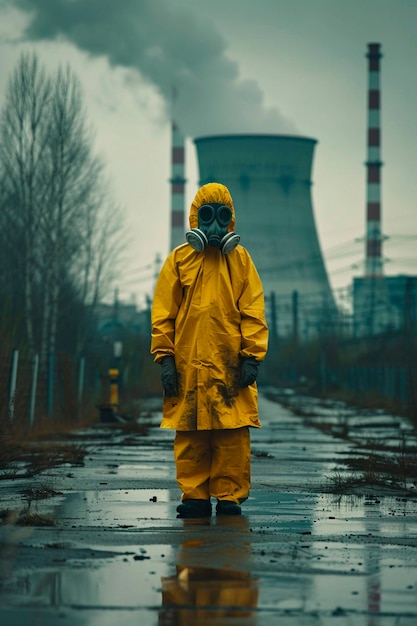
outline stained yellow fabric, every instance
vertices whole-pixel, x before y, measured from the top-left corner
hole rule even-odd
[[[187,243],[174,249],[169,255],[162,268],[156,285],[152,309],[152,334],[151,351],[158,363],[165,356],[174,354],[179,380],[179,398],[164,398],[162,427],[184,431],[193,430],[230,429],[248,426],[260,427],[258,412],[256,383],[242,389],[238,385],[240,358],[251,356],[262,362],[267,350],[268,332],[265,320],[263,289],[258,273],[247,250],[241,245],[225,256],[218,248],[207,247],[203,252],[197,252]],[[191,206],[190,215],[190,227],[197,227],[197,213],[199,206],[207,202],[220,202],[230,207],[233,215],[231,230],[234,226],[235,214],[232,199],[226,186],[210,182],[199,190]]]
[[[218,500],[226,500],[241,503],[248,498],[250,487],[250,436],[248,426],[239,429],[185,432],[180,431],[175,434],[174,449],[178,484],[182,492],[182,499],[208,499],[212,496]]]

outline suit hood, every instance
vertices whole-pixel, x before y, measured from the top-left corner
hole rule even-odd
[[[228,229],[229,233],[233,231],[235,223],[235,211],[231,195],[227,187],[221,183],[208,183],[200,187],[191,205],[189,219],[190,229],[198,228],[198,210],[202,205],[212,203],[220,203],[230,208],[232,212],[232,219]]]

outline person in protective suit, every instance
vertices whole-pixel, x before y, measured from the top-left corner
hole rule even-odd
[[[266,355],[268,339],[262,284],[254,264],[247,250],[239,244],[240,237],[234,232],[235,214],[231,195],[227,187],[218,183],[208,183],[199,189],[192,203],[189,217],[190,229],[186,234],[187,242],[174,249],[167,258],[158,277],[152,307],[152,330],[151,349],[155,362],[161,364],[161,380],[164,392],[162,428],[176,429],[174,449],[178,485],[182,491],[181,504],[177,507],[178,517],[190,518],[211,516],[211,496],[217,500],[216,511],[218,515],[237,515],[241,513],[240,504],[248,498],[250,486],[250,427],[260,428],[256,381],[259,365]]]

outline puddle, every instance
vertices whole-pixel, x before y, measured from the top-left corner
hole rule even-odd
[[[67,609],[90,612],[99,610],[131,612],[142,611],[139,623],[144,626],[148,624],[190,624],[199,625],[254,624],[258,605],[258,579],[250,573],[251,550],[249,520],[245,515],[237,518],[218,517],[208,521],[200,520],[178,520],[178,529],[181,534],[181,544],[174,548],[168,545],[148,545],[137,548],[135,554],[127,553],[131,545],[117,546],[123,555],[114,559],[79,562],[75,561],[62,568],[47,571],[27,572],[17,577],[14,582],[7,590],[7,604],[21,607]]]
[[[211,520],[172,520],[176,504],[169,490],[114,490],[105,492],[88,492],[77,498],[74,493],[60,513],[72,512],[77,505],[84,525],[88,523],[118,527],[121,522],[137,519],[138,505],[145,511],[158,511],[157,529],[164,514],[168,518],[178,540],[175,544],[169,532],[163,535],[168,542],[139,546],[140,532],[136,542],[118,546],[116,558],[73,560],[60,567],[22,573],[6,588],[7,605],[41,609],[51,608],[85,612],[109,611],[115,616],[120,611],[133,624],[133,613],[143,626],[181,624],[224,626],[269,624],[273,615],[350,615],[352,619],[365,615],[417,617],[417,548],[388,542],[386,523],[396,525],[397,519],[390,514],[395,506],[404,516],[415,515],[417,503],[387,499],[382,502],[361,498],[342,498],[336,501],[332,496],[314,497],[302,494],[257,492],[247,503],[248,514],[233,518],[212,516]],[[100,550],[100,539],[96,540],[89,545]],[[378,532],[382,532],[385,539],[381,545]]]
[[[365,535],[376,538],[397,536],[406,538],[410,540],[417,537],[417,526],[415,522],[417,514],[417,500],[391,497],[377,498],[367,498],[363,496],[347,496],[339,497],[327,495],[319,498],[316,511],[314,515],[314,534],[323,535],[350,535],[354,534]]]
[[[20,598],[19,602],[38,606],[84,608],[119,608],[130,609],[157,606],[161,603],[161,577],[166,576],[171,572],[168,563],[171,550],[167,546],[153,545],[137,550],[137,554],[132,554],[112,560],[96,561],[92,563],[73,562],[71,566],[50,571],[28,572],[17,578],[12,587],[7,589],[9,598]]]
[[[172,522],[173,514],[173,503],[170,503],[170,489],[127,489],[107,490],[103,489],[99,491],[94,490],[68,494],[63,505],[57,510],[58,526],[92,526],[102,528],[138,528],[148,524],[151,519],[153,526],[162,525],[167,521]],[[103,487],[108,483],[103,480]]]
[[[323,611],[334,611],[339,607],[346,611],[365,612],[370,611],[377,614],[406,615],[417,615],[417,596],[416,592],[417,574],[417,568],[408,568],[395,572],[383,568],[381,563],[382,571],[369,577],[363,576],[342,576],[338,574],[314,576],[309,596],[306,600],[305,610],[310,611],[316,610]]]
[[[161,577],[153,570],[140,573],[137,564],[114,564],[101,567],[97,572],[82,571],[64,572],[53,572],[27,576],[18,581],[19,587],[16,591],[25,598],[20,604],[21,610],[26,603],[31,609],[50,608],[57,610],[70,609],[78,613],[76,620],[88,609],[88,624],[114,624],[109,615],[125,624],[135,623],[130,614],[134,615],[141,626],[162,624],[167,626],[181,624],[198,626],[209,625],[257,625],[256,614],[258,603],[258,582],[249,573],[202,568],[178,567],[174,575]],[[93,619],[97,610],[104,619]]]
[[[61,570],[27,573],[16,580],[13,589],[8,590],[8,604],[30,609],[52,608],[56,610],[70,609],[79,612],[108,611],[115,617],[121,611],[123,624],[135,622],[125,620],[133,611],[142,626],[161,624],[168,625],[181,624],[229,626],[268,623],[266,616],[296,614],[337,614],[363,615],[369,614],[417,616],[417,567],[405,567],[401,558],[380,557],[377,568],[373,562],[373,573],[366,575],[369,564],[359,547],[357,557],[363,559],[361,567],[356,567],[354,573],[341,572],[340,561],[343,554],[342,545],[334,545],[329,552],[328,570],[313,573],[283,572],[278,562],[276,571],[249,571],[250,544],[245,542],[237,550],[223,545],[216,558],[240,565],[241,569],[206,567],[182,563],[177,561],[205,562],[211,541],[189,541],[183,545],[179,554],[170,553],[165,545],[147,546],[142,551],[143,559],[136,560],[132,556],[96,563],[94,569],[87,565]],[[316,558],[318,549],[313,547],[312,560]],[[112,623],[106,620],[97,623]]]
[[[149,472],[149,466],[144,464],[142,465],[139,463],[134,462],[130,463],[121,463],[112,473],[116,474],[119,478],[137,478],[138,474],[138,471],[142,471],[143,473],[148,474]],[[166,479],[171,477],[171,473],[172,471],[170,466],[160,466],[156,463],[153,463],[152,468],[152,476],[154,480],[161,479]]]

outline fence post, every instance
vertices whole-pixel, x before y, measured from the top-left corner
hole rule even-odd
[[[39,355],[35,354],[33,361],[32,379],[30,400],[29,421],[30,428],[32,428],[34,423],[34,418],[36,401],[37,383],[38,372],[39,360]]]
[[[55,366],[55,360],[54,355],[52,352],[49,357],[48,380],[48,388],[47,409],[47,413],[50,418],[53,412],[54,398],[54,386],[55,378],[54,374]]]
[[[277,317],[276,298],[275,293],[273,290],[270,295],[270,306],[271,328],[271,338],[273,346],[276,347],[279,333],[278,332],[278,321]]]
[[[292,321],[293,337],[296,347],[298,343],[299,329],[299,310],[298,295],[298,291],[294,290],[292,293]]]
[[[79,407],[82,403],[83,397],[84,384],[85,366],[85,358],[81,356],[79,364],[78,381],[78,403]]]
[[[15,396],[17,377],[18,365],[19,353],[16,348],[13,352],[12,358],[11,371],[9,393],[9,419],[13,422],[14,414],[14,410],[15,406],[14,404],[15,400]]]
[[[327,369],[326,354],[324,350],[322,349],[320,353],[320,384],[322,394],[327,392]]]

